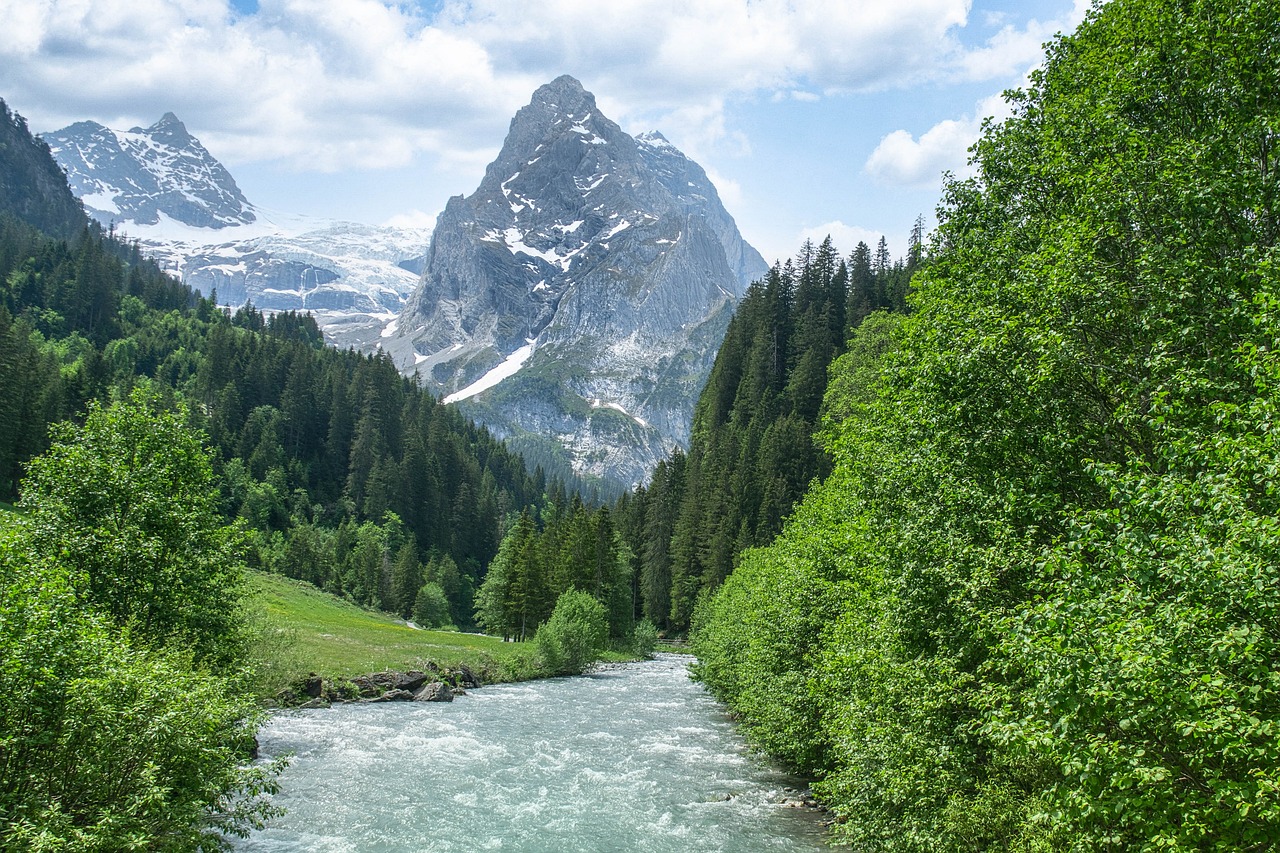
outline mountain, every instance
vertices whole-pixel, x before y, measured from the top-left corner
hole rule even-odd
[[[502,149],[472,196],[450,198],[437,222],[420,285],[381,343],[406,372],[417,371],[426,384],[533,458],[567,459],[576,473],[624,486],[640,482],[675,445],[687,445],[693,408],[737,300],[768,269],[759,254],[743,240],[705,172],[657,133],[632,137],[600,112],[593,97],[573,77],[563,76],[535,91],[531,103],[516,113]]]
[[[209,153],[172,112],[168,112],[150,128],[135,127],[128,131],[114,131],[90,120],[80,122],[42,136],[68,175],[68,183],[92,216],[106,224],[127,221],[141,225],[159,225],[162,216],[194,227],[216,229],[252,223],[258,218],[225,167]]]
[[[70,186],[94,218],[137,242],[156,260],[206,296],[216,290],[219,303],[235,306],[250,302],[265,310],[312,310],[332,343],[369,348],[415,287],[430,233],[421,229],[393,229],[270,213],[250,204],[227,170],[171,111],[150,127],[117,131],[92,121],[81,121],[42,137],[65,172]]]
[[[31,135],[24,117],[10,111],[6,103],[0,98],[0,162],[0,214],[9,214],[48,234],[61,237],[70,237],[84,229],[88,223],[83,206],[68,188],[65,177],[50,153],[48,145]]]

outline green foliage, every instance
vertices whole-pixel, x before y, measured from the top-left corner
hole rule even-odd
[[[220,849],[223,833],[244,834],[274,812],[257,794],[273,790],[278,767],[246,767],[258,716],[251,702],[230,680],[195,669],[190,651],[148,648],[79,603],[73,572],[55,558],[40,555],[24,522],[0,530],[0,847],[17,850]]]
[[[552,499],[545,512],[541,531],[529,511],[522,513],[503,540],[476,598],[476,622],[491,633],[518,640],[529,639],[550,616],[556,601],[568,590],[577,590],[593,596],[606,610],[609,643],[619,650],[632,646],[635,623],[634,556],[613,523],[613,515],[607,507],[587,508],[577,496],[565,504]]]
[[[450,621],[449,604],[444,592],[438,583],[429,582],[422,585],[416,596],[413,611],[413,617],[416,624],[420,627],[428,629],[454,628]]]
[[[133,385],[146,380],[165,398],[185,402],[191,420],[206,432],[222,471],[223,509],[254,529],[252,561],[406,616],[421,585],[417,562],[450,559],[456,576],[443,583],[454,623],[469,627],[473,594],[497,548],[506,514],[539,503],[548,485],[544,474],[526,471],[524,461],[450,407],[440,406],[385,358],[327,349],[313,317],[284,311],[268,317],[249,304],[232,314],[203,299],[142,256],[138,244],[127,245],[88,223],[47,150],[6,107],[0,124],[0,311],[0,498],[13,499],[26,462],[49,447],[48,424],[82,418],[90,402],[127,397]],[[350,546],[366,523],[383,528],[389,512],[404,525],[390,557],[374,570],[369,549]]]
[[[647,657],[652,656],[657,646],[659,637],[657,627],[647,619],[642,619],[635,624],[632,637],[631,649],[635,654]]]
[[[619,523],[637,560],[641,613],[667,632],[682,633],[688,629],[694,604],[702,591],[716,588],[732,573],[743,550],[771,541],[810,482],[825,476],[831,460],[814,439],[831,363],[843,352],[849,332],[870,321],[878,330],[890,327],[890,312],[904,312],[908,281],[923,257],[917,245],[908,262],[891,262],[883,237],[875,253],[861,242],[847,261],[839,258],[829,237],[818,247],[807,241],[794,261],[775,266],[765,279],[751,286],[735,312],[696,410],[688,455],[678,451],[658,466],[649,484],[626,509],[637,518]]]
[[[1076,34],[1055,41],[1027,91],[1012,93],[1013,117],[989,126],[975,150],[977,177],[949,184],[931,249],[915,279],[911,314],[886,326],[864,323],[834,367],[821,422],[833,473],[808,494],[777,543],[749,555],[694,620],[701,676],[741,712],[753,740],[821,778],[814,788],[838,814],[838,833],[858,850],[1262,850],[1280,837],[1280,699],[1276,689],[1277,525],[1275,415],[1280,368],[1272,351],[1280,331],[1275,127],[1280,126],[1280,10],[1273,2],[1114,1],[1097,5]]]
[[[150,644],[189,648],[199,662],[226,667],[234,662],[243,650],[238,608],[242,567],[240,537],[220,519],[209,456],[198,436],[186,426],[184,412],[162,410],[160,401],[139,389],[130,398],[105,407],[92,405],[83,428],[61,423],[54,428],[55,443],[46,454],[31,461],[21,504],[30,517],[33,540],[42,553],[66,563],[79,602]]]
[[[609,625],[606,607],[588,593],[571,588],[559,597],[550,619],[536,632],[535,643],[544,668],[548,673],[565,675],[582,673],[586,667],[598,659],[600,653],[607,648]]]

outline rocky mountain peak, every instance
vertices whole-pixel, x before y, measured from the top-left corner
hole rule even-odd
[[[596,105],[594,95],[586,90],[578,80],[570,75],[565,74],[538,88],[533,94],[530,106],[539,107],[572,115],[583,109],[595,109]]]
[[[191,136],[183,122],[172,112],[165,112],[161,119],[148,128],[134,127],[128,132],[147,136],[158,141],[162,140],[176,148],[185,148],[201,144]]]
[[[166,217],[184,225],[206,228],[221,228],[255,222],[256,214],[225,167],[204,148],[173,112],[167,112],[149,128],[135,127],[127,131],[111,130],[96,122],[83,121],[42,136],[66,172],[73,192],[82,199],[89,213],[103,223],[154,225]]]
[[[464,401],[468,413],[505,437],[554,442],[550,452],[566,454],[576,471],[630,486],[674,446],[686,442],[693,406],[736,298],[767,269],[761,257],[743,241],[704,171],[658,134],[638,142],[600,111],[593,96],[574,78],[565,75],[540,88],[513,119],[502,149],[472,196],[451,198],[437,223],[422,280],[384,345],[406,372],[416,372],[448,401]]]

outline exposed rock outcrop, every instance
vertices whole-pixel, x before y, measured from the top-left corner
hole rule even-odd
[[[502,149],[472,196],[451,198],[436,225],[421,282],[383,344],[405,372],[418,372],[428,387],[521,448],[540,439],[571,460],[575,471],[626,486],[640,481],[676,445],[687,445],[694,402],[706,379],[736,300],[766,269],[763,258],[742,239],[704,171],[657,133],[633,138],[600,112],[592,95],[566,75],[540,88],[514,118]]]

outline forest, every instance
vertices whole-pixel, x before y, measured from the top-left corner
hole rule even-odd
[[[267,318],[249,305],[230,313],[166,275],[133,245],[89,222],[43,142],[32,138],[22,117],[0,110],[0,415],[0,499],[17,501],[17,512],[0,512],[0,849],[13,850],[219,849],[275,813],[268,799],[281,763],[249,764],[259,721],[254,650],[262,628],[251,622],[245,573],[252,568],[291,574],[366,606],[428,615],[437,624],[472,625],[472,593],[498,548],[506,516],[564,490],[399,374],[387,359],[326,348],[313,318],[285,312]],[[548,632],[543,644],[558,669],[582,668],[581,651],[556,642],[573,631]]]
[[[972,153],[976,174],[949,182],[903,313],[862,322],[831,369],[817,429],[831,472],[807,492],[775,542],[745,552],[712,597],[696,604],[692,620],[698,675],[741,716],[754,743],[816,780],[814,789],[836,814],[835,834],[857,851],[1268,850],[1280,839],[1280,698],[1276,676],[1280,607],[1276,424],[1280,209],[1280,8],[1273,2],[1115,0],[1095,6],[1077,32],[1050,42],[1046,60],[1024,89],[1007,93],[1013,116],[987,125]]]
[[[771,542],[811,482],[826,475],[830,458],[811,437],[818,424],[830,363],[844,352],[846,337],[866,319],[905,312],[909,282],[920,257],[922,224],[905,259],[891,260],[883,237],[874,251],[861,242],[847,258],[841,258],[829,237],[818,246],[806,242],[795,258],[776,265],[764,279],[752,285],[735,312],[696,410],[690,450],[678,449],[657,466],[649,482],[603,507],[555,492],[511,526],[477,596],[477,623],[492,633],[519,638],[530,636],[549,615],[559,595],[571,587],[590,592],[606,606],[615,643],[639,627],[666,637],[686,637],[696,602],[718,587],[732,571],[742,550]]]

